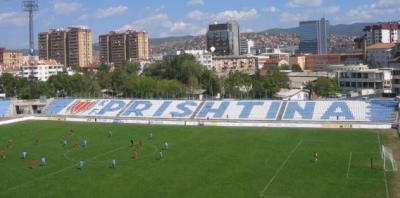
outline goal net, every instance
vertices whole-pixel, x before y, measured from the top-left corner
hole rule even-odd
[[[393,157],[392,150],[389,148],[382,145],[382,154],[381,152],[382,157],[384,170],[389,171],[397,171],[397,164]]]

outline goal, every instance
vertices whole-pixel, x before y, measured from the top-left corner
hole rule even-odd
[[[383,166],[385,171],[397,171],[397,164],[394,158],[393,157],[392,150],[389,148],[382,145],[382,154],[381,152],[383,162]]]

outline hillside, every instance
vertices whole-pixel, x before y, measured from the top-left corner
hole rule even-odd
[[[364,34],[362,30],[364,27],[374,23],[355,23],[353,24],[344,24],[332,25],[330,28],[331,34],[336,35],[356,36],[360,36]],[[299,27],[295,27],[293,28],[288,28],[284,29],[278,28],[269,29],[261,32],[259,33],[278,34],[286,33],[289,34],[298,34],[299,31]]]

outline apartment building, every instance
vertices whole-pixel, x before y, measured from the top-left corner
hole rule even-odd
[[[12,50],[4,48],[0,48],[0,65],[18,65],[22,63],[23,59],[23,54],[21,50]]]
[[[339,54],[313,54],[305,55],[305,70],[318,71],[326,71],[328,66],[329,65],[346,64],[358,64],[363,63],[363,53],[343,53]]]
[[[240,41],[240,53],[241,55],[246,54],[250,54],[251,52],[251,48],[254,47],[254,41],[249,39],[243,39],[241,40]]]
[[[303,71],[305,68],[305,55],[293,55],[289,57],[289,65],[291,66],[295,64],[298,64]]]
[[[396,45],[393,43],[377,43],[367,47],[367,61],[371,67],[376,68],[383,68],[388,67],[388,62],[394,57],[395,49]]]
[[[86,67],[90,65],[93,61],[93,56],[92,37],[92,33],[90,29],[79,27],[70,27],[67,31],[67,39],[68,53],[69,53],[67,57],[68,61],[68,66],[77,66]]]
[[[255,72],[258,68],[259,63],[258,62],[258,57],[252,56],[214,56],[213,59],[213,66],[218,75],[227,75],[230,71],[235,72],[233,71],[238,71],[249,74],[254,74]]]
[[[37,79],[41,81],[47,81],[48,79],[51,75],[55,75],[60,72],[63,72],[63,65],[59,63],[58,63],[54,60],[35,60],[30,62],[24,62],[21,66],[21,71],[22,77],[23,77],[27,78],[32,76]]]
[[[212,69],[213,65],[212,57],[212,53],[208,51],[204,50],[186,50],[182,51],[177,51],[168,53],[164,55],[163,56],[162,58],[164,63],[170,63],[174,58],[182,53],[190,54],[194,56],[196,59],[198,61],[206,68],[210,70]]]
[[[107,34],[99,35],[99,49],[100,51],[99,56],[100,62],[109,64],[113,64],[115,66],[120,66],[123,61],[128,61],[132,59],[149,59],[149,51],[148,32],[141,32],[134,30],[128,30],[122,33],[118,31],[111,31]]]
[[[38,49],[39,59],[43,60],[47,60],[51,59],[55,60],[59,63],[67,67],[78,66],[84,67],[88,66],[92,63],[93,59],[92,40],[92,33],[90,29],[85,27],[70,27],[66,29],[51,29],[47,32],[42,32],[38,34]]]
[[[371,69],[366,69],[362,70],[344,70],[338,71],[338,84],[339,88],[343,90],[350,91],[362,92],[362,90],[374,90],[374,92],[387,93],[392,93],[392,77],[391,70]]]
[[[366,45],[369,46],[379,43],[393,43],[398,42],[400,34],[399,33],[400,26],[399,22],[386,22],[384,23],[379,23],[371,25],[366,26],[363,28],[364,34],[365,32],[364,37],[366,40]]]

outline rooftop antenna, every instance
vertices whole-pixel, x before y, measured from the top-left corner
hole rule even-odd
[[[37,11],[38,9],[38,5],[37,0],[23,0],[22,3],[22,7],[23,11],[27,11],[29,14],[29,62],[33,61],[32,60],[32,56],[34,55],[34,43],[33,24],[33,11]]]

